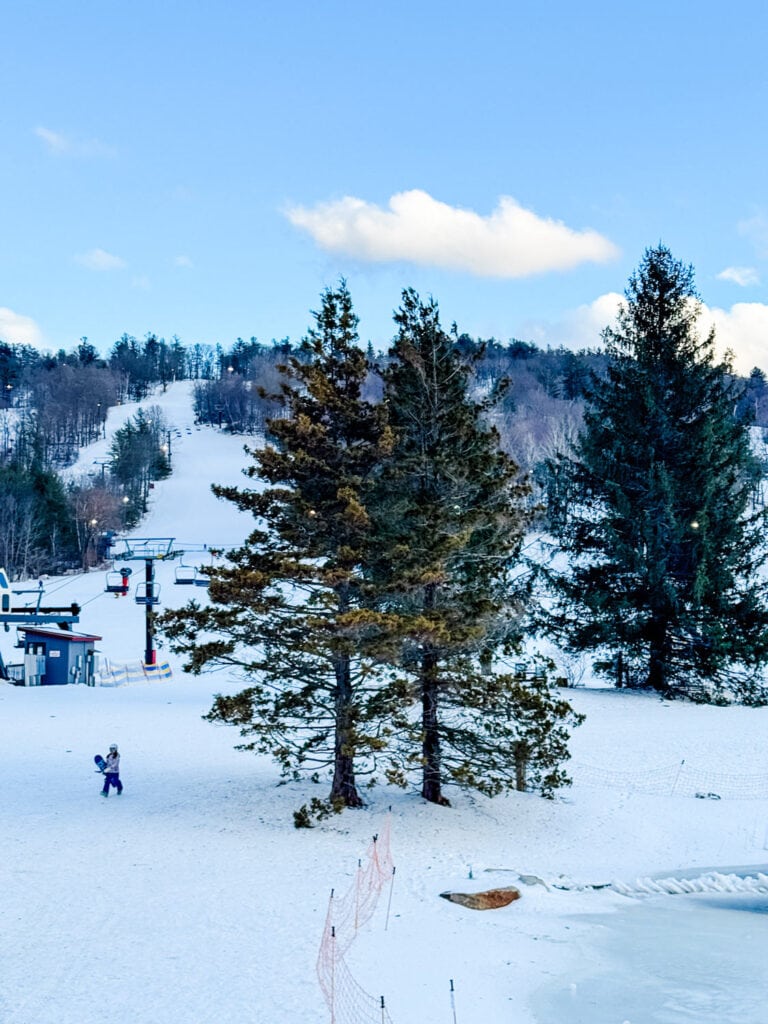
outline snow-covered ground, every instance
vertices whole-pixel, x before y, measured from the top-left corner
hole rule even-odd
[[[225,674],[188,678],[172,656],[173,679],[114,688],[58,687],[22,688],[0,683],[0,1023],[5,1024],[244,1024],[322,1024],[331,1020],[315,971],[331,889],[338,895],[353,886],[374,834],[389,828],[396,872],[382,890],[376,910],[352,943],[345,962],[372,1003],[338,981],[336,1023],[418,1024],[765,1024],[767,1003],[768,897],[760,880],[768,870],[768,709],[701,707],[598,688],[568,689],[569,700],[588,718],[572,739],[574,786],[553,802],[517,792],[497,799],[455,794],[450,810],[426,804],[414,794],[383,788],[371,791],[368,806],[307,831],[293,829],[292,811],[318,791],[310,783],[281,785],[271,761],[235,751],[236,731],[203,722],[214,693],[238,686]],[[173,476],[155,486],[150,515],[136,532],[139,536],[174,536],[181,545],[234,545],[246,535],[250,521],[209,493],[210,482],[239,482],[244,441],[193,424],[185,383],[144,404],[162,404],[173,426]],[[105,593],[103,571],[47,581],[47,596],[83,603],[79,630],[102,635],[101,651],[113,660],[139,661],[144,647],[143,607]],[[513,884],[523,897],[504,909],[478,912],[439,899],[444,890],[472,891]],[[114,741],[121,746],[124,795],[101,800],[91,758]],[[174,564],[157,563],[163,607],[183,604],[191,588],[174,586]],[[674,885],[647,882],[706,876],[704,895],[669,894]],[[85,469],[106,452],[106,440],[82,455]],[[4,658],[14,661],[13,633],[0,635]]]

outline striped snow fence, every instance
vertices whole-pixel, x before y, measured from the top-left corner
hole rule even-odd
[[[135,683],[172,678],[172,671],[168,663],[164,662],[153,665],[146,665],[141,662],[130,662],[132,663],[117,664],[111,663],[102,670],[99,679],[99,686],[115,687]]]
[[[736,893],[761,894],[768,893],[768,875],[761,872],[746,876],[710,872],[694,878],[678,878],[672,877],[659,879],[649,878],[639,878],[633,883],[614,881],[610,887],[615,891],[626,896],[666,894],[727,893]]]
[[[172,677],[172,671],[168,662],[162,662],[151,665],[142,665],[143,671],[146,679],[150,680],[167,679]]]

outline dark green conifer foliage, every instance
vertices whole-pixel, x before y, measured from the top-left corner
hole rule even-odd
[[[254,515],[258,525],[241,548],[229,554],[229,566],[211,571],[210,609],[190,608],[165,616],[165,627],[175,647],[187,654],[191,670],[227,663],[244,671],[253,683],[236,696],[218,696],[208,718],[239,726],[243,735],[252,739],[241,748],[273,753],[287,775],[332,771],[330,802],[334,807],[360,805],[356,771],[357,759],[380,748],[382,706],[373,711],[374,689],[369,689],[370,666],[361,654],[367,633],[375,628],[376,613],[366,611],[360,600],[361,570],[369,540],[370,524],[365,494],[386,440],[379,411],[360,397],[369,366],[357,336],[357,320],[345,282],[337,290],[327,290],[300,352],[283,367],[282,416],[269,421],[270,445],[248,451],[254,460],[246,475],[266,483],[265,490],[214,486],[215,493]]]
[[[496,398],[478,404],[470,397],[471,365],[462,358],[454,336],[443,331],[435,301],[422,303],[416,293],[407,289],[395,318],[399,331],[386,367],[384,399],[394,439],[392,453],[381,476],[374,508],[376,547],[368,567],[378,603],[397,616],[394,650],[388,652],[399,691],[406,696],[404,711],[394,719],[400,744],[393,749],[390,778],[403,784],[413,770],[421,771],[421,794],[430,802],[447,803],[442,788],[447,781],[491,793],[516,785],[513,750],[520,737],[523,706],[531,695],[509,676],[494,676],[489,667],[496,648],[512,649],[520,636],[523,591],[510,581],[526,522],[527,485],[520,481],[517,465],[499,449],[496,431],[483,420]],[[550,740],[569,711],[541,702],[538,708]],[[539,755],[546,759],[547,740],[540,737]],[[416,717],[410,709],[408,699],[420,709]]]
[[[561,618],[575,650],[615,649],[638,680],[665,694],[675,690],[716,692],[722,687],[754,696],[749,670],[766,659],[768,640],[765,588],[755,575],[764,558],[765,513],[749,504],[759,467],[750,449],[748,427],[736,414],[739,395],[727,362],[715,362],[712,333],[702,338],[696,330],[700,309],[692,272],[661,245],[646,252],[637,272],[631,277],[616,328],[603,332],[610,360],[606,379],[594,382],[583,432],[568,470],[583,499],[561,535],[562,546],[571,558],[570,572],[560,577]],[[740,685],[734,672],[725,670],[734,663],[746,671]]]

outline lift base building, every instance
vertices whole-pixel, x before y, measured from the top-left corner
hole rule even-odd
[[[97,667],[97,656],[94,645],[103,638],[95,635],[75,633],[69,630],[31,626],[21,626],[18,633],[23,634],[24,666],[23,682],[27,685],[59,685],[74,683],[94,684]]]

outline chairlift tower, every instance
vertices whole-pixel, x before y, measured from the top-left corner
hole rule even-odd
[[[182,553],[173,549],[174,538],[130,538],[113,539],[111,547],[122,546],[121,550],[114,552],[111,557],[124,561],[145,561],[145,580],[136,585],[135,602],[145,607],[145,641],[144,664],[148,666],[156,664],[156,651],[154,645],[154,606],[159,603],[160,587],[155,581],[154,568],[155,561],[173,559]]]

